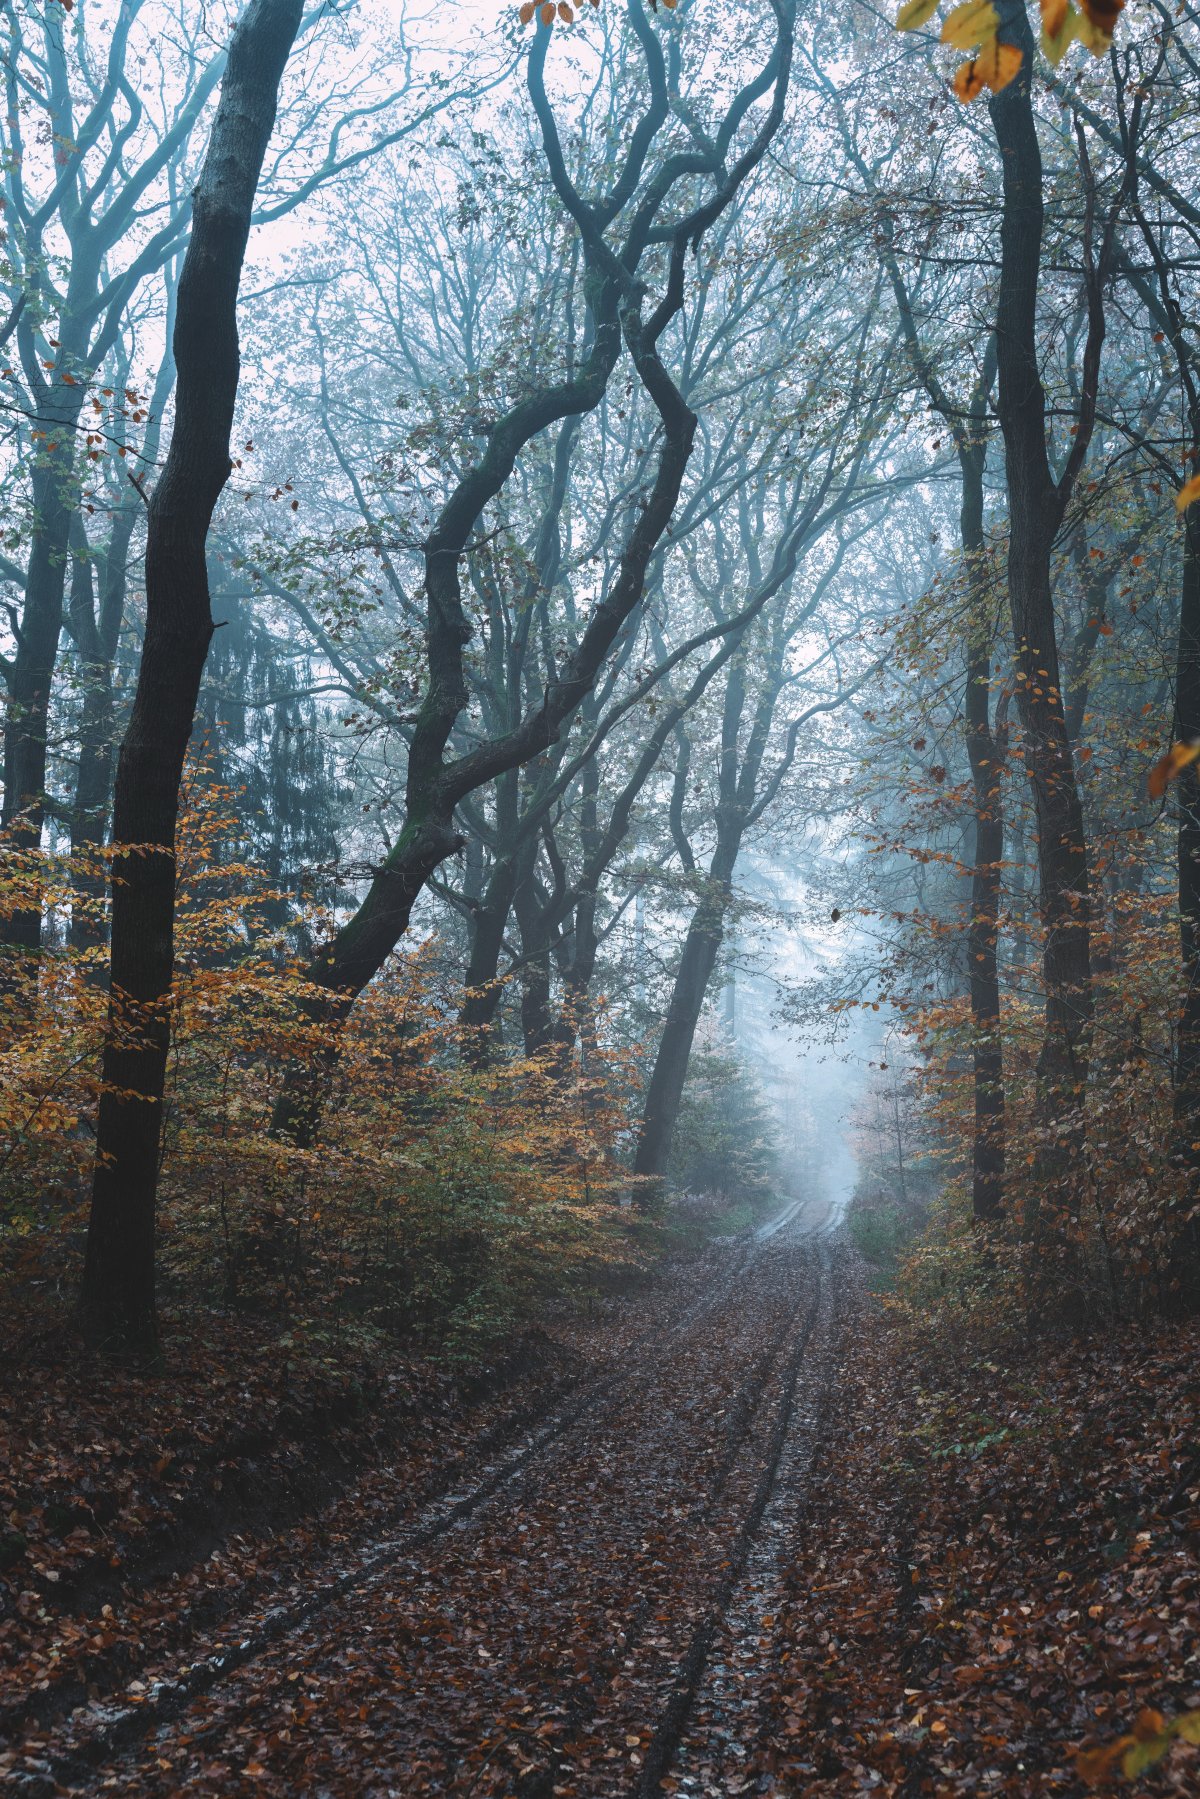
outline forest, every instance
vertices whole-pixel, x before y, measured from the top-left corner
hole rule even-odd
[[[575,0],[0,0],[0,1357],[0,1785],[25,1795],[587,1796],[1193,1794],[1200,1790],[1200,95],[1200,4],[1179,0]]]

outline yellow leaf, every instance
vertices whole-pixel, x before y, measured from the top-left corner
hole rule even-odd
[[[1076,8],[1068,4],[1065,10],[1062,24],[1057,34],[1051,34],[1048,29],[1043,29],[1041,40],[1042,50],[1052,67],[1057,67],[1064,57],[1072,42],[1076,41],[1081,20]]]
[[[938,0],[907,0],[901,7],[895,22],[897,30],[908,31],[917,29],[923,25],[936,13]]]
[[[1043,26],[1046,36],[1051,39],[1056,38],[1061,31],[1068,15],[1069,0],[1040,0],[1040,7]]]
[[[1163,1732],[1141,1738],[1130,1745],[1125,1751],[1121,1761],[1122,1770],[1128,1779],[1135,1778],[1161,1761],[1171,1748],[1173,1738],[1171,1732]]]
[[[999,17],[991,0],[963,0],[944,21],[941,33],[941,41],[961,49],[967,50],[989,38],[994,38],[999,26]]]
[[[1200,1745],[1200,1710],[1191,1710],[1175,1719],[1171,1728],[1176,1736],[1189,1744]]]
[[[1200,497],[1200,474],[1192,477],[1177,494],[1175,500],[1176,510],[1181,513]]]
[[[1192,741],[1179,741],[1155,764],[1148,779],[1148,788],[1151,798],[1157,799],[1162,797],[1171,781],[1185,768],[1200,758],[1200,739]]]

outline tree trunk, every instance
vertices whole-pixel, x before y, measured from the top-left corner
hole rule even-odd
[[[967,946],[969,986],[973,1031],[974,1124],[972,1166],[973,1216],[977,1224],[992,1224],[1002,1212],[1005,1159],[1005,1102],[998,963],[998,923],[1004,834],[1001,745],[990,723],[990,641],[979,603],[984,574],[983,487],[986,446],[972,441],[959,455],[962,471],[961,540],[973,595],[968,624],[965,736],[972,776],[975,843]]]
[[[464,1059],[469,1065],[479,1068],[486,1066],[491,1058],[493,1027],[502,992],[499,969],[505,931],[512,905],[517,876],[515,855],[504,855],[494,863],[484,894],[473,912],[470,953],[465,978],[465,993],[459,1016]]]
[[[741,825],[735,823],[718,841],[707,879],[707,888],[693,916],[682,951],[645,1101],[634,1167],[635,1175],[661,1180],[667,1172],[694,1037],[722,940],[733,871],[741,841]]]
[[[538,891],[535,845],[535,853],[524,857],[514,893],[513,913],[521,939],[522,963],[521,1019],[525,1058],[537,1057],[553,1039],[554,1031],[551,1010],[551,944],[547,921],[547,910]]]
[[[1010,520],[1009,597],[1017,670],[1017,697],[1037,819],[1046,1027],[1039,1061],[1041,1121],[1046,1144],[1040,1163],[1050,1202],[1074,1210],[1078,1202],[1073,1151],[1082,1142],[1082,1099],[1086,1084],[1092,1007],[1090,971],[1089,876],[1082,808],[1063,706],[1050,571],[1051,548],[1091,432],[1081,423],[1064,480],[1053,480],[1046,445],[1046,406],[1036,343],[1037,302],[1044,217],[1042,165],[1031,99],[1034,45],[1023,7],[1011,20],[1011,33],[1025,59],[1019,75],[988,102],[1002,161],[1001,269],[997,309],[998,410],[1004,439]],[[1095,364],[1084,371],[1094,384],[1103,334],[1101,321],[1088,340]]]
[[[99,607],[94,604],[91,566],[80,567],[78,555],[72,581],[69,621],[82,668],[83,696],[79,732],[79,754],[71,818],[72,892],[70,940],[76,951],[99,947],[107,939],[101,909],[106,883],[96,855],[106,838],[115,758],[115,703],[114,670],[125,603],[127,559],[136,516],[131,506],[117,513],[100,567]]]
[[[614,587],[599,604],[557,682],[548,685],[541,705],[528,712],[515,730],[448,763],[442,760],[450,732],[467,699],[462,674],[463,631],[458,559],[477,510],[510,473],[517,449],[506,441],[501,461],[482,485],[471,477],[449,502],[426,546],[430,684],[410,751],[406,799],[409,819],[355,914],[313,960],[307,979],[328,996],[313,1007],[334,1032],[406,933],[414,903],[439,865],[461,846],[454,815],[459,802],[497,776],[524,765],[558,740],[559,732],[589,692],[618,633],[642,597],[650,559],[672,516],[691,454],[697,422],[657,357],[657,337],[682,303],[682,264],[673,258],[670,301],[660,304],[651,338],[637,315],[627,310],[623,322],[633,358],[659,409],[664,437],[653,487],[627,541]],[[324,1082],[314,1083],[311,1070],[289,1067],[271,1130],[310,1143],[318,1123]],[[587,378],[575,382],[569,404],[586,409],[599,402],[616,352],[605,349]]]
[[[698,421],[667,371],[658,349],[664,332],[683,307],[686,259],[761,161],[782,120],[792,60],[795,7],[787,0],[776,9],[777,36],[765,67],[731,102],[726,122],[735,128],[751,98],[771,93],[767,114],[745,150],[726,167],[727,142],[709,159],[669,158],[638,205],[631,207],[651,145],[670,112],[666,68],[657,40],[645,34],[652,104],[633,132],[626,172],[603,208],[588,204],[571,185],[554,117],[542,84],[549,28],[540,25],[530,48],[527,77],[552,180],[582,235],[593,324],[592,344],[579,368],[556,386],[532,393],[494,423],[482,455],[452,491],[424,545],[428,682],[410,745],[406,786],[407,823],[359,909],[310,967],[309,980],[330,994],[325,1011],[336,1026],[403,937],[417,897],[436,869],[460,844],[454,813],[463,799],[512,768],[521,767],[558,740],[560,731],[592,689],[608,652],[644,594],[649,564],[670,523],[690,458]],[[460,562],[479,517],[508,481],[525,446],[551,424],[595,410],[607,389],[623,344],[660,417],[662,440],[654,481],[626,542],[617,577],[544,695],[515,728],[448,763],[445,752],[468,698],[463,654],[473,632],[461,600]],[[712,197],[673,226],[652,225],[680,176],[695,169],[719,177]],[[655,235],[668,249],[665,291],[648,318],[642,315],[648,288],[637,272],[648,243]],[[289,1069],[271,1128],[290,1131],[297,1115],[297,1090],[310,1085],[304,1070]],[[604,233],[628,205],[630,220],[624,248],[616,256]],[[299,1110],[309,1132],[317,1120],[312,1104],[300,1098]]]
[[[1194,764],[1180,776],[1177,853],[1178,891],[1181,933],[1183,1001],[1178,1024],[1174,1088],[1174,1111],[1180,1150],[1188,1167],[1200,1167],[1200,784]],[[1175,736],[1179,739],[1200,739],[1200,506],[1192,505],[1185,514],[1176,682]]]
[[[205,549],[212,512],[230,473],[229,443],[239,376],[237,296],[257,185],[276,114],[278,88],[301,18],[301,0],[251,0],[233,36],[206,160],[195,192],[192,233],[180,282],[174,345],[178,382],[175,428],[165,468],[149,506],[146,566],[147,624],[132,717],[120,752],[115,793],[110,1007],[81,1313],[88,1336],[106,1345],[152,1355],[157,1349],[154,1220],[163,1091],[169,1038],[175,894],[175,835],[181,777],[212,628]]]
[[[40,846],[46,810],[47,742],[51,689],[63,622],[69,534],[78,491],[74,462],[74,431],[86,386],[83,373],[68,386],[53,385],[43,405],[46,439],[36,459],[32,477],[33,527],[20,629],[9,680],[4,742],[4,800],[2,821],[18,851],[36,851]],[[33,903],[9,916],[4,937],[18,952],[37,953],[41,938],[41,906]],[[69,360],[60,348],[60,363]]]

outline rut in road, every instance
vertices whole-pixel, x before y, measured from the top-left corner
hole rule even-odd
[[[780,1519],[801,1479],[814,1419],[836,1382],[838,1319],[848,1291],[845,1251],[793,1220],[749,1249],[730,1245],[722,1272],[707,1294],[661,1334],[646,1334],[595,1397],[558,1422],[511,1474],[424,1540],[410,1538],[385,1565],[267,1643],[244,1666],[190,1697],[178,1715],[94,1767],[81,1760],[56,1767],[60,1789],[133,1793],[319,1793],[528,1795],[654,1792],[679,1754],[682,1777],[715,1766],[704,1732],[729,1738],[710,1664],[713,1645],[738,1627],[741,1588],[768,1586]]]

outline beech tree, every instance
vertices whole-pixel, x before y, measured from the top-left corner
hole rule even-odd
[[[690,457],[697,423],[662,355],[663,338],[684,304],[687,259],[762,161],[782,119],[792,56],[793,10],[789,0],[773,0],[774,42],[759,72],[736,91],[713,131],[699,131],[697,148],[652,156],[673,114],[668,60],[639,0],[630,0],[629,23],[642,52],[647,99],[609,192],[586,198],[570,175],[543,76],[553,25],[539,17],[527,64],[528,87],[554,192],[578,229],[590,314],[588,343],[576,370],[520,401],[489,426],[485,450],[448,495],[424,544],[426,686],[408,750],[404,827],[355,913],[313,961],[308,978],[330,995],[326,1015],[343,1016],[404,935],[416,900],[437,868],[461,846],[455,811],[470,794],[547,749],[587,694],[622,627],[642,598],[648,567],[674,512]],[[661,434],[653,477],[641,511],[626,539],[615,581],[594,608],[539,702],[502,735],[447,761],[447,748],[469,697],[463,657],[472,632],[462,604],[460,560],[480,517],[509,479],[521,450],[551,425],[593,411],[605,392],[623,346],[657,412]],[[321,1099],[310,1075],[294,1070],[276,1115],[276,1128],[304,1140],[314,1129]],[[648,314],[643,263],[656,250],[666,263],[661,298]],[[765,116],[738,149],[739,130],[759,99],[769,98]]]
[[[252,0],[233,35],[205,162],[194,194],[191,235],[181,275],[173,347],[178,384],[171,448],[148,510],[146,631],[135,698],[117,769],[113,824],[114,860],[110,1011],[97,1135],[97,1154],[80,1309],[87,1333],[104,1344],[152,1355],[157,1347],[154,1214],[164,1076],[169,1040],[175,894],[174,846],[181,777],[212,628],[206,557],[207,536],[213,510],[230,473],[229,442],[239,375],[237,296],[258,182],[275,120],[280,81],[302,18],[302,0]]]
[[[7,691],[2,820],[15,849],[37,853],[50,800],[47,765],[49,725],[61,635],[73,626],[63,597],[70,568],[78,569],[86,482],[110,454],[119,464],[118,481],[139,483],[153,465],[166,395],[143,393],[119,380],[131,308],[181,252],[189,231],[193,142],[225,68],[225,50],[207,51],[185,8],[169,31],[144,0],[118,0],[113,9],[6,6],[5,94],[11,149],[2,174],[8,237],[0,287],[8,311],[3,331],[17,352],[1,373],[9,416],[19,424],[13,461],[27,490],[29,524],[20,558],[4,557],[0,579],[18,594],[10,614],[12,650],[0,665]],[[410,64],[398,88],[368,69],[356,71],[343,97],[313,109],[301,107],[257,210],[262,222],[274,222],[440,112],[460,91],[481,91],[496,78],[490,60],[470,84],[439,78],[423,92]],[[6,921],[6,942],[19,953],[38,950],[42,909],[32,905]],[[88,640],[79,653],[94,670],[104,666],[84,620],[81,589],[75,616]],[[105,757],[88,753],[90,783],[105,776]],[[305,36],[313,37],[324,16],[319,9],[306,20]],[[397,50],[406,48],[403,14],[394,26]],[[94,675],[102,714],[105,676]],[[409,102],[398,124],[393,117],[401,100]]]

